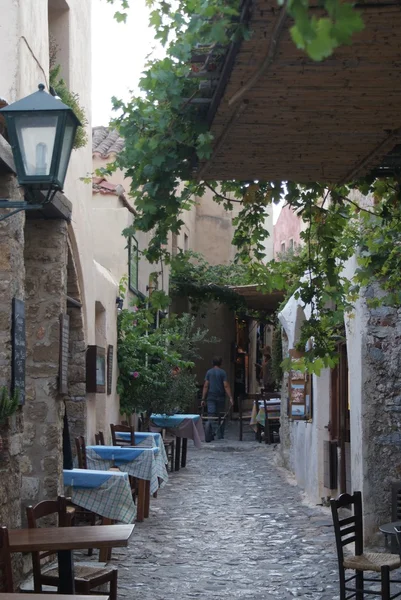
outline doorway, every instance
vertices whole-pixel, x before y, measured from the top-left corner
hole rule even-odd
[[[331,371],[331,391],[329,430],[331,442],[336,443],[339,453],[339,462],[338,485],[340,493],[351,492],[351,446],[350,413],[349,376],[346,343],[342,341],[338,346],[339,361],[335,368]]]

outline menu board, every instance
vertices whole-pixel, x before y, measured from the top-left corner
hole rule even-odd
[[[107,352],[107,393],[109,396],[112,392],[112,385],[113,365],[113,356],[114,350],[113,345],[108,345]]]
[[[290,371],[290,378],[289,408],[288,412],[290,418],[297,419],[310,419],[312,416],[312,376],[306,373],[305,374],[298,371]]]

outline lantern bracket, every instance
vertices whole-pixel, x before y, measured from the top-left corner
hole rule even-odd
[[[44,206],[52,201],[55,195],[58,190],[50,188],[47,192],[42,202],[38,203],[37,200],[38,196],[36,195],[34,190],[30,190],[29,188],[25,188],[25,195],[32,200],[30,201],[16,201],[0,198],[0,209],[4,208],[9,209],[15,209],[1,216],[0,217],[0,222],[8,218],[21,211],[28,210],[38,210],[43,209]]]

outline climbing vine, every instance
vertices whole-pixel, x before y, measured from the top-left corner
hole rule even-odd
[[[245,311],[244,299],[229,286],[250,284],[250,275],[248,267],[239,263],[224,265],[210,265],[201,254],[190,251],[180,253],[171,260],[170,294],[174,296],[184,296],[189,299],[192,311],[196,313],[201,309],[202,305],[212,302],[224,304],[234,311]]]
[[[322,13],[318,17],[309,3],[302,0],[278,0],[277,4],[283,7],[294,20],[294,24],[291,28],[291,35],[295,44],[302,49],[314,60],[320,60],[331,55],[337,46],[350,43],[353,35],[363,29],[363,22],[360,11],[355,8],[353,3],[343,2],[339,0],[324,0],[318,4]],[[171,3],[164,0],[148,0],[148,5],[153,9],[151,13],[151,24],[157,28],[159,39],[163,40],[167,39],[171,28],[176,29],[177,23],[182,26],[193,17],[204,16],[214,21],[214,26],[216,30],[214,37],[216,41],[224,41],[224,26],[223,19],[219,22],[221,16],[224,11],[224,4],[223,0],[204,2],[193,0],[181,0],[175,3]],[[128,16],[129,0],[106,0],[111,4],[115,4],[121,8],[114,15],[118,22],[126,22]],[[235,12],[231,15],[237,16]]]
[[[238,262],[249,267],[250,281],[256,282],[265,290],[284,290],[288,296],[294,293],[312,312],[303,327],[299,348],[303,350],[308,346],[304,361],[308,370],[318,373],[322,367],[334,365],[336,345],[346,313],[351,313],[362,286],[374,280],[381,282],[383,293],[380,298],[372,298],[371,303],[385,302],[399,305],[401,284],[401,229],[400,182],[398,178],[369,178],[344,185],[328,185],[323,182],[300,185],[295,182],[260,181],[194,181],[194,167],[198,161],[211,158],[213,139],[208,129],[204,111],[192,102],[199,96],[198,62],[193,62],[193,52],[204,55],[203,68],[219,69],[229,42],[246,38],[252,35],[239,13],[237,0],[179,0],[173,3],[163,0],[150,0],[150,21],[155,30],[155,37],[165,48],[164,59],[150,59],[139,85],[141,93],[126,103],[114,98],[113,103],[118,115],[114,123],[126,141],[124,150],[106,172],[122,169],[131,180],[131,193],[137,213],[133,228],[124,231],[129,236],[136,228],[153,234],[146,256],[153,262],[163,256],[170,231],[178,233],[182,224],[182,213],[208,190],[212,190],[214,199],[230,210],[236,201],[242,204],[235,222],[234,242],[238,248]],[[288,0],[281,3],[295,21],[291,31],[294,41],[314,59],[319,60],[331,54],[338,45],[350,42],[354,33],[363,28],[361,16],[352,5],[338,0],[322,1],[323,16],[315,17],[304,0]],[[283,201],[297,211],[305,224],[302,252],[288,259],[264,263],[265,219],[271,204]],[[119,6],[116,19],[124,22],[129,6],[128,0],[106,0]],[[346,276],[346,266],[353,256],[357,257],[357,271]]]

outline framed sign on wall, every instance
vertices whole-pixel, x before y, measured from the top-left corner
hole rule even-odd
[[[107,394],[111,396],[112,390],[112,386],[113,366],[113,358],[114,350],[113,345],[108,345],[107,352]]]
[[[87,347],[86,360],[86,391],[89,393],[105,393],[106,389],[106,353],[104,348],[95,345],[91,345]]]

